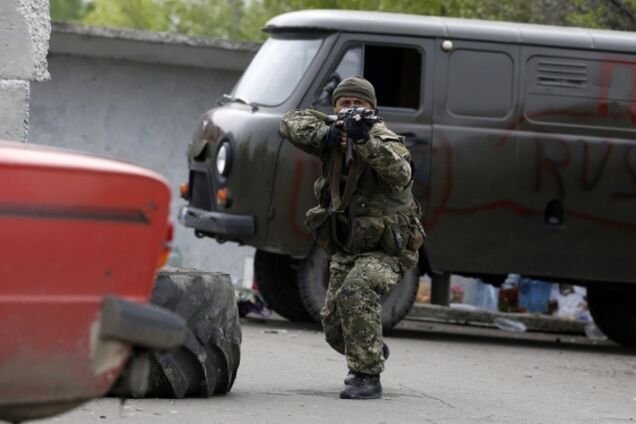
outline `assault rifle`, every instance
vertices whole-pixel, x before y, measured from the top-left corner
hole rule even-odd
[[[327,124],[331,124],[335,122],[342,122],[341,126],[343,130],[347,127],[349,122],[358,122],[364,118],[370,126],[383,120],[375,114],[375,110],[359,107],[357,108],[349,108],[343,109],[336,115],[328,115],[326,121]],[[354,140],[347,136],[346,162],[346,166],[349,167],[354,158],[353,146]]]

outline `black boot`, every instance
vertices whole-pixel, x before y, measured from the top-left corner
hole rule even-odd
[[[379,399],[382,395],[382,387],[380,381],[380,377],[377,373],[376,375],[358,373],[354,373],[354,376],[352,380],[340,394],[340,398],[345,399]]]
[[[390,350],[387,344],[383,342],[383,346],[382,350],[385,361],[389,358],[390,354]],[[346,377],[345,376],[344,383],[345,385],[349,385],[354,378],[355,374],[353,371],[349,371],[349,372]]]

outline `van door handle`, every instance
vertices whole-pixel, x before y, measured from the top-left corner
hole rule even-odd
[[[430,140],[428,138],[424,138],[418,137],[415,133],[409,132],[405,132],[407,133],[398,133],[398,135],[405,137],[405,141],[404,142],[407,148],[409,148],[413,147],[417,145],[426,145],[430,144]]]

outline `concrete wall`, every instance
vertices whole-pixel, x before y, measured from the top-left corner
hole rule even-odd
[[[46,55],[49,40],[50,24],[48,0],[0,0],[0,140],[25,141],[27,136],[28,129],[30,82],[43,80],[47,78]]]
[[[109,30],[54,23],[48,60],[51,80],[33,87],[31,94],[31,121],[30,142],[87,151],[136,162],[165,176],[170,182],[173,190],[172,219],[175,224],[175,244],[183,256],[184,265],[210,270],[229,272],[235,278],[242,276],[245,257],[253,255],[253,249],[229,244],[220,245],[210,239],[196,239],[191,230],[182,227],[177,220],[178,209],[185,202],[178,197],[179,183],[187,181],[187,147],[201,114],[213,106],[222,94],[229,93],[259,45],[126,30]]]

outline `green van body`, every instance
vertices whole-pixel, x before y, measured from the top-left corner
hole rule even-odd
[[[630,33],[369,12],[339,11],[307,11],[284,14],[269,21],[265,30],[271,35],[224,104],[205,113],[189,150],[189,205],[182,210],[181,221],[199,235],[251,245],[260,250],[301,260],[311,253],[314,243],[304,224],[305,211],[316,204],[311,187],[321,168],[319,161],[301,152],[277,134],[282,114],[295,108],[313,108],[332,114],[330,92],[338,81],[359,72],[376,85],[380,113],[391,130],[404,136],[414,159],[414,193],[422,206],[427,237],[420,261],[421,272],[464,274],[496,281],[510,272],[551,281],[573,282],[602,290],[617,290],[635,302],[636,262],[632,257],[636,249],[636,34]],[[221,144],[226,143],[226,169],[219,173],[216,156]],[[227,187],[230,196],[224,206],[216,203],[216,192]]]

